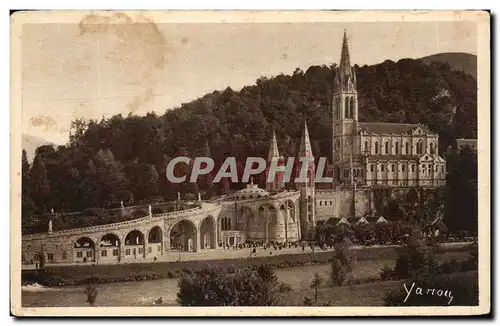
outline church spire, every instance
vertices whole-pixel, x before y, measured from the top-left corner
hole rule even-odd
[[[273,130],[270,148],[268,155],[268,161],[271,161],[272,159],[281,158],[278,147],[275,131],[275,129],[273,126]]]
[[[348,41],[347,36],[345,28],[344,30],[343,42],[342,46],[340,64],[340,68],[345,75],[350,74],[351,67],[350,60]]]
[[[308,122],[304,121],[304,127],[302,137],[300,143],[299,153],[299,157],[313,157],[312,149],[308,130],[307,123]]]
[[[343,41],[342,45],[340,62],[336,72],[335,84],[335,88],[336,92],[352,92],[356,90],[356,79],[354,69],[351,65],[348,41],[346,30],[344,30]]]

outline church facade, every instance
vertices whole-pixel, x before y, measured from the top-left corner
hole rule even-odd
[[[335,179],[344,185],[359,186],[424,187],[438,187],[445,184],[446,172],[446,162],[438,153],[438,135],[423,125],[417,124],[383,123],[358,122],[358,112],[359,106],[355,68],[351,65],[347,37],[344,32],[340,63],[337,69],[333,89],[333,94],[331,110],[332,128],[332,162],[330,170]]]

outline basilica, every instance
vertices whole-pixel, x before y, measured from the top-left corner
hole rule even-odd
[[[445,185],[446,163],[438,154],[438,135],[421,124],[371,123],[358,121],[358,94],[355,70],[351,65],[347,37],[344,32],[340,63],[337,67],[330,110],[332,133],[332,156],[327,171],[334,178],[330,187],[317,187],[314,181],[316,168],[307,123],[303,125],[300,143],[296,156],[311,158],[306,164],[307,180],[296,184],[293,190],[285,187],[283,175],[277,174],[275,179],[266,183],[264,190],[251,181],[245,188],[218,198],[205,200],[199,199],[187,208],[171,212],[154,214],[150,205],[147,214],[142,207],[122,207],[119,214],[136,216],[138,212],[144,212],[143,217],[118,223],[65,230],[53,230],[51,222],[47,233],[22,236],[23,263],[37,261],[42,254],[48,263],[116,263],[139,260],[176,259],[176,251],[201,251],[231,246],[235,247],[250,242],[268,243],[273,242],[285,243],[314,239],[316,227],[319,223],[388,223],[376,210],[377,190],[381,189],[404,193],[410,189],[435,189]],[[285,163],[273,131],[267,162],[279,165]],[[156,210],[169,203],[155,205]]]
[[[436,187],[444,185],[446,173],[446,162],[438,155],[438,135],[423,125],[416,124],[358,122],[358,96],[355,69],[351,66],[347,36],[344,34],[340,63],[337,69],[333,90],[333,95],[331,111],[332,127],[332,163],[331,170],[333,175],[341,184],[348,185],[371,186],[380,185],[398,187]]]

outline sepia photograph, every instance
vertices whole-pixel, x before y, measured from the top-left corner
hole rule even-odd
[[[381,11],[176,11],[20,11],[11,15],[11,313],[17,316],[263,316],[480,315],[490,313],[490,16],[488,11],[385,12]]]

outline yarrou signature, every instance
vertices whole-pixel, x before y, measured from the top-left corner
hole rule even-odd
[[[407,288],[406,284],[403,284],[405,289],[407,293],[405,300],[402,302],[406,302],[412,293],[412,292],[418,295],[428,295],[441,297],[442,296],[449,298],[448,305],[452,302],[453,298],[454,298],[451,291],[447,290],[437,289],[426,289],[426,291],[424,291],[424,289],[420,287],[416,287],[415,291],[413,292],[413,291],[415,287],[415,282],[413,282],[410,289]]]

